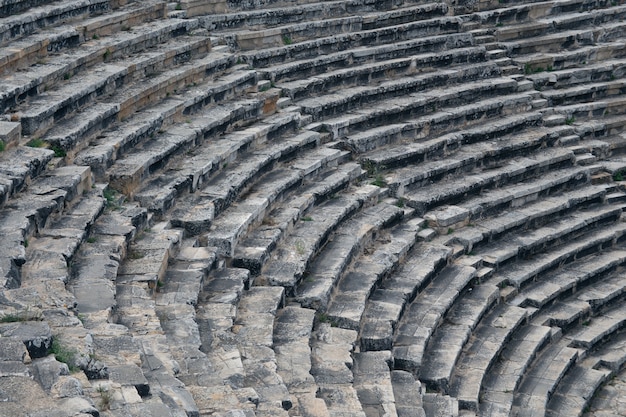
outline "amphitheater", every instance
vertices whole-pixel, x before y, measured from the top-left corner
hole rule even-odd
[[[626,416],[626,143],[626,4],[620,0],[181,0],[177,2],[117,0],[0,0],[0,416],[63,417],[75,416],[242,417]]]

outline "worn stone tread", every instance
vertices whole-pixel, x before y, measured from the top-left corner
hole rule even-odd
[[[383,228],[401,220],[405,212],[399,208],[381,203],[375,206],[367,208],[356,214],[348,220],[339,225],[333,235],[332,241],[326,244],[322,251],[307,269],[308,275],[295,289],[297,298],[302,305],[310,308],[323,309],[328,305],[330,318],[337,318],[329,304],[331,292],[336,285],[340,292],[359,290],[351,285],[349,275],[345,276],[341,279],[345,269],[354,257],[358,255],[372,238],[376,234]],[[361,282],[367,296],[370,287],[365,280],[356,279],[351,281]],[[338,306],[342,304],[343,300],[338,300]]]
[[[476,275],[476,270],[470,266],[450,265],[442,270],[431,282],[415,299],[407,309],[396,332],[393,351],[395,367],[412,372],[418,372],[424,364],[424,356],[429,340],[436,329],[442,322],[447,311],[451,308],[462,291],[469,285]]]
[[[450,383],[450,394],[459,400],[460,408],[478,411],[479,395],[485,375],[493,365],[516,329],[523,324],[527,315],[525,309],[503,305],[496,308],[477,329],[459,361],[453,377]]]

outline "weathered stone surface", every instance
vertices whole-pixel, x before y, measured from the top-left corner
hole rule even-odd
[[[0,323],[0,334],[4,337],[12,337],[22,341],[25,345],[31,358],[41,358],[46,356],[52,344],[53,337],[50,328],[46,322],[36,322],[31,321],[27,322]]]

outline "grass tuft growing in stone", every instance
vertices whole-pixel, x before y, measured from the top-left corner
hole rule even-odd
[[[99,386],[96,390],[100,396],[100,401],[99,406],[101,411],[105,411],[110,409],[112,399],[112,395],[110,391],[106,388],[103,386]]]
[[[42,148],[46,147],[47,143],[39,138],[33,138],[35,139],[31,139],[26,145],[30,147],[37,148]]]
[[[76,365],[76,357],[79,353],[77,351],[61,342],[58,337],[54,337],[49,353],[54,355],[57,361],[67,364],[69,368],[72,373],[76,372],[80,369]]]

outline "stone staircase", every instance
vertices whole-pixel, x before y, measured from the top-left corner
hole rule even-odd
[[[423,0],[235,1],[0,0],[0,228],[4,250],[0,256],[0,416],[311,416],[315,417],[562,416],[618,414],[624,386],[625,206],[626,140],[624,4],[602,0],[431,2]]]

